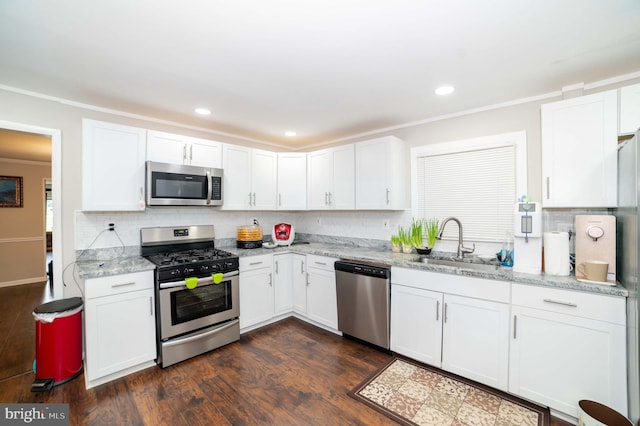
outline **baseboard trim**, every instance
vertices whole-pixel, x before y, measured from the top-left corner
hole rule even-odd
[[[41,282],[45,282],[49,279],[46,275],[42,275],[44,276],[24,279],[4,282],[0,282],[0,288],[7,287],[37,283]]]

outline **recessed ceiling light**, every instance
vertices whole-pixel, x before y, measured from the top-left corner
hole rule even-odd
[[[197,114],[202,115],[210,115],[211,113],[211,111],[209,109],[205,108],[196,108],[195,111]]]
[[[289,137],[293,137],[297,135],[298,134],[294,131],[286,131],[285,134],[285,136]]]
[[[435,93],[438,95],[446,95],[451,93],[454,91],[454,87],[452,86],[441,86],[435,90]]]

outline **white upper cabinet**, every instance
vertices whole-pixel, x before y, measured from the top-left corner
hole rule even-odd
[[[307,198],[306,194],[307,188],[307,153],[277,153],[277,159],[278,163],[277,168],[277,189],[278,195],[277,204],[277,208],[281,210],[305,210],[307,207]]]
[[[355,208],[355,150],[353,144],[332,148],[308,153],[307,169],[308,177],[308,208],[312,210],[324,210],[328,209],[351,210]]]
[[[619,126],[618,131],[619,135],[625,135],[635,133],[640,127],[640,83],[623,87],[619,89]]]
[[[276,204],[277,155],[272,152],[227,144],[223,144],[223,156],[224,184],[223,188],[224,200],[223,209],[236,210],[256,209],[263,210],[275,210]]]
[[[356,197],[355,208],[361,210],[401,210],[408,207],[408,164],[407,151],[405,142],[393,136],[388,136],[355,144],[355,191]]]
[[[253,149],[251,159],[252,157],[251,172],[252,192],[253,202],[251,208],[263,210],[273,210],[276,208],[277,178],[277,154],[272,152]]]
[[[86,211],[132,211],[145,209],[144,195],[146,130],[138,128],[86,119],[83,119],[82,164],[82,185],[83,189],[82,208]]]
[[[221,168],[222,164],[222,143],[196,138],[155,131],[149,131],[147,137],[147,160],[168,163],[217,168]]]
[[[617,91],[613,90],[542,105],[541,112],[541,122],[543,207],[575,208],[584,207],[615,207],[617,203]]]

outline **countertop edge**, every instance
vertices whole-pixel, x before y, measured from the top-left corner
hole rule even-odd
[[[282,254],[291,253],[315,255],[381,264],[391,266],[464,276],[497,280],[537,286],[580,291],[623,297],[628,297],[628,291],[619,282],[615,285],[602,285],[578,281],[574,276],[555,276],[542,274],[538,275],[513,272],[510,268],[500,268],[494,272],[481,271],[447,266],[426,264],[416,261],[417,254],[394,253],[388,250],[382,250],[373,248],[349,247],[326,243],[313,243],[289,246],[281,246],[274,248],[239,249],[232,247],[219,247],[241,257],[269,254]],[[79,278],[86,279],[151,270],[155,270],[155,265],[141,256],[132,256],[99,261],[77,261],[77,267]]]

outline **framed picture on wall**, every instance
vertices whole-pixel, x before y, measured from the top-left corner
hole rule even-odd
[[[23,177],[0,176],[0,207],[23,207]]]

